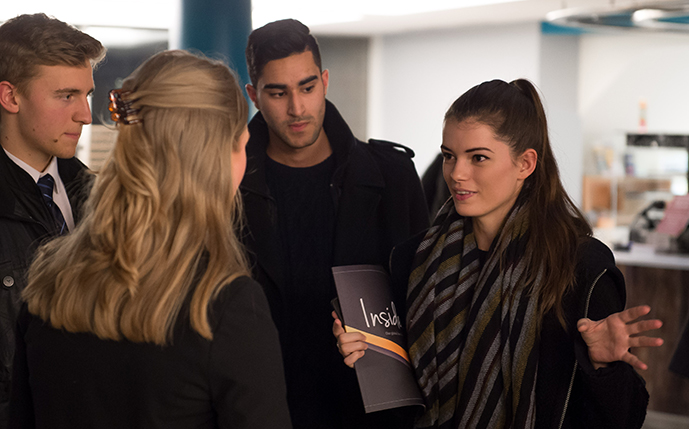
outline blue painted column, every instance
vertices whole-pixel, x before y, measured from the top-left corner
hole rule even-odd
[[[181,49],[190,49],[200,51],[212,58],[226,59],[229,65],[238,73],[242,87],[249,81],[244,54],[248,37],[252,29],[251,10],[251,0],[182,0],[180,45]]]

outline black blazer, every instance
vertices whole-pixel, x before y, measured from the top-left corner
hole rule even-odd
[[[202,337],[191,328],[188,319],[188,307],[184,306],[176,324],[172,342],[166,346],[126,341],[102,340],[91,334],[75,334],[55,329],[29,313],[24,306],[19,325],[18,339],[10,413],[10,428],[39,428],[52,429],[67,428],[102,429],[139,428],[143,429],[206,428],[291,428],[287,409],[284,379],[277,332],[271,320],[266,300],[259,285],[248,277],[240,277],[224,288],[210,307],[209,314],[213,337],[210,341]]]
[[[56,228],[38,187],[31,176],[9,158],[0,147],[0,427],[5,427],[7,419],[13,355],[15,346],[15,327],[21,304],[20,295],[26,284],[26,273],[37,247],[57,234]],[[88,195],[92,177],[84,165],[76,158],[58,160],[58,171],[65,186],[76,224],[80,221],[83,203]]]

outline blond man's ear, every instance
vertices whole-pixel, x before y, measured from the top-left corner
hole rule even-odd
[[[18,113],[19,109],[19,104],[17,98],[17,90],[15,86],[10,83],[6,81],[0,81],[0,106],[5,110],[10,113]]]

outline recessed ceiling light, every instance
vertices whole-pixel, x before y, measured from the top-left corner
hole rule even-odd
[[[689,3],[672,1],[671,2],[647,2],[638,4],[633,7],[619,7],[611,6],[596,8],[576,8],[559,10],[547,14],[546,19],[553,24],[572,27],[599,28],[639,29],[689,32]]]

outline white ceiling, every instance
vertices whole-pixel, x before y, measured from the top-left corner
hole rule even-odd
[[[439,28],[495,25],[529,21],[544,21],[549,13],[559,11],[595,13],[603,14],[622,9],[674,5],[688,5],[689,0],[520,0],[482,6],[449,9],[412,15],[394,16],[365,16],[361,21],[310,25],[311,30],[319,34],[368,35],[407,32]],[[462,0],[455,0],[456,5]]]
[[[606,0],[522,0],[520,1],[488,5],[444,10],[411,15],[395,16],[366,16],[363,20],[356,22],[345,22],[311,26],[313,31],[320,34],[338,34],[361,35],[396,33],[438,28],[502,24],[516,22],[544,20],[548,12],[573,7],[584,8],[605,6]]]
[[[677,1],[657,0],[480,0],[484,2],[499,1],[503,3],[463,7],[459,6],[476,4],[478,0],[345,0],[338,2],[319,0],[277,0],[281,7],[277,7],[268,0],[254,0],[254,20],[256,25],[261,25],[267,20],[292,17],[304,21],[316,34],[364,35],[383,34],[451,27],[502,24],[516,22],[544,20],[549,12],[564,9],[595,9],[606,10],[644,5],[678,3]],[[0,9],[0,21],[25,13],[43,12],[78,26],[108,26],[174,30],[179,20],[179,0],[43,0],[3,0],[4,5]],[[407,7],[407,3],[412,6],[422,3],[439,10],[422,13],[408,13],[415,9]],[[389,4],[395,5],[391,12],[383,7]],[[341,22],[323,23],[324,19]]]
[[[21,14],[42,12],[76,26],[105,26],[156,29],[170,29],[178,20],[179,0],[119,0],[115,1],[105,0],[1,0],[3,5],[0,9],[0,21],[4,21],[10,18]]]

